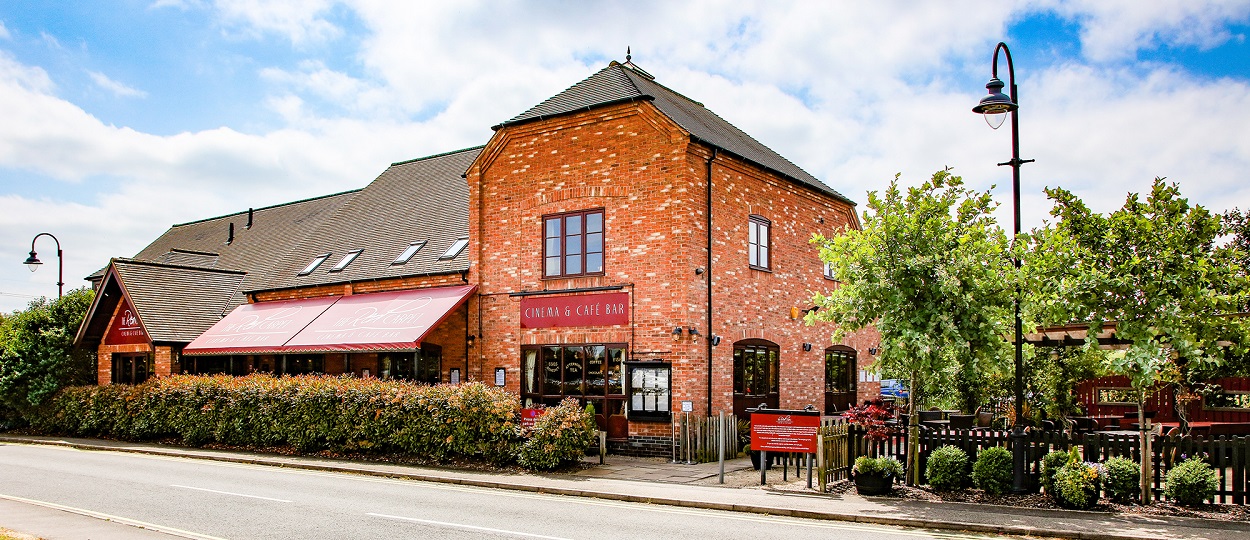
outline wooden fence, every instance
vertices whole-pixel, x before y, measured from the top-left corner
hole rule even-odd
[[[718,416],[706,417],[690,417],[682,414],[673,424],[673,461],[684,461],[688,463],[701,463],[718,461],[720,456],[719,440],[724,440],[724,454],[727,460],[737,456],[741,449],[739,445],[737,418],[734,414],[722,414]]]
[[[1187,457],[1202,456],[1215,470],[1219,481],[1217,492],[1210,502],[1243,505],[1250,499],[1250,437],[1184,437],[1151,435],[1153,475],[1151,479],[1153,498],[1162,501],[1167,472]],[[902,429],[882,441],[868,441],[860,427],[829,423],[822,426],[818,439],[817,469],[822,491],[825,483],[849,478],[849,472],[855,458],[863,455],[894,456],[906,465],[907,435]],[[1102,462],[1113,457],[1125,457],[1139,462],[1141,455],[1139,435],[1133,434],[1106,434],[1096,433],[1073,436],[1060,432],[1030,432],[1022,440],[1029,483],[1036,486],[1040,477],[1042,459],[1047,453],[1078,448],[1085,461]],[[939,430],[921,429],[920,434],[920,458],[917,464],[921,479],[929,454],[940,446],[951,445],[961,448],[973,462],[982,449],[999,446],[1012,450],[1015,443],[1007,430]]]

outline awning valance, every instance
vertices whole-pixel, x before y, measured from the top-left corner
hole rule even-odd
[[[475,285],[460,286],[249,304],[240,306],[183,349],[183,355],[252,354],[282,354],[324,352],[348,352],[410,350],[417,348],[426,335],[475,290]]]

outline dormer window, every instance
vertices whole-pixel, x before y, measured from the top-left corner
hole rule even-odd
[[[405,264],[421,249],[426,245],[426,241],[412,242],[391,264],[394,265],[401,265]]]
[[[355,260],[362,251],[361,249],[356,249],[345,254],[343,258],[330,269],[329,272],[339,272],[345,269],[349,264]]]
[[[297,274],[299,276],[305,276],[310,274],[326,260],[332,254],[328,252],[314,258],[306,267]]]
[[[468,244],[468,238],[460,238],[453,243],[442,256],[439,257],[439,260],[450,260],[454,259],[461,254]]]

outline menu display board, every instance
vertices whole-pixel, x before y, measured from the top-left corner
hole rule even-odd
[[[820,425],[820,413],[816,411],[771,409],[765,410],[749,410],[751,417],[751,449],[765,451],[813,453],[817,450],[816,436]]]
[[[632,420],[647,420],[668,421],[671,417],[671,364],[656,362],[627,362],[627,415]]]

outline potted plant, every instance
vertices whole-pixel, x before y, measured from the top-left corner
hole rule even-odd
[[[883,495],[889,493],[896,478],[904,473],[903,465],[896,459],[890,456],[876,458],[862,456],[856,459],[853,469],[853,476],[857,491],[861,495]]]

